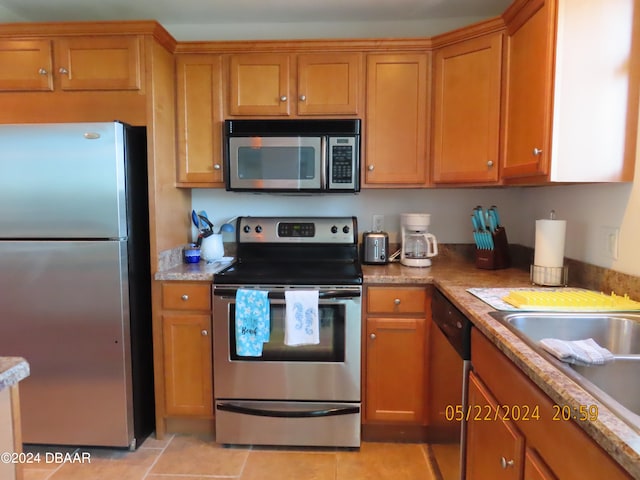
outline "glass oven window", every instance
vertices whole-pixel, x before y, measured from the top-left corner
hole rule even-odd
[[[238,178],[245,180],[314,180],[316,173],[316,148],[309,146],[264,146],[259,148],[249,147],[238,147]]]
[[[263,346],[263,355],[259,357],[250,357],[238,356],[236,350],[235,325],[235,303],[231,303],[230,308],[230,344],[231,360],[240,361],[280,361],[303,362],[345,362],[345,306],[340,304],[319,304],[320,343],[316,345],[308,345],[291,347],[284,344],[284,324],[285,308],[284,304],[271,304],[270,309],[271,318],[270,327],[270,341]]]

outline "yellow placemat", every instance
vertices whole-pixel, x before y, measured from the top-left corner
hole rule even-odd
[[[599,292],[585,290],[581,291],[555,291],[521,290],[511,290],[507,295],[501,299],[521,310],[551,310],[558,311],[562,310],[573,311],[608,311],[631,310],[640,310],[640,302],[632,300],[626,295],[622,296],[617,295],[613,292],[609,295]]]

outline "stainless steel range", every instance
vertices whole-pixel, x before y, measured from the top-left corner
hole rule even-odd
[[[318,217],[310,218],[240,217],[237,221],[237,263],[214,276],[213,297],[214,378],[216,415],[216,440],[221,443],[238,444],[358,447],[360,443],[361,397],[361,312],[362,272],[357,253],[357,221],[355,217]],[[245,296],[267,300],[266,314],[256,315],[266,336],[257,349],[248,353],[243,342],[247,334],[255,334],[254,329],[245,327],[244,312],[253,311]],[[293,298],[311,293],[311,310],[300,310],[300,322],[309,320],[310,333],[317,329],[315,340],[298,345],[291,341],[295,324]]]

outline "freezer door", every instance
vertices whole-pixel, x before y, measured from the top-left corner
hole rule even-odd
[[[2,313],[0,317],[0,351],[2,355],[23,357],[30,363],[31,375],[20,384],[20,397],[23,439],[24,443],[110,446],[129,447],[133,438],[133,423],[129,325],[126,243],[117,241],[82,241],[22,242],[0,241],[0,295],[2,299]]]
[[[126,223],[124,148],[124,127],[120,122],[98,123],[11,125],[0,125],[0,226],[0,237],[16,239],[33,238],[122,238],[127,236]]]

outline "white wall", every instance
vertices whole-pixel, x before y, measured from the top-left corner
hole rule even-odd
[[[271,23],[242,23],[236,24],[230,23],[208,24],[173,24],[163,22],[163,26],[179,41],[243,40],[303,39],[338,38],[403,38],[431,36],[446,32],[486,19],[485,17],[456,17],[409,21],[397,21],[325,22]]]
[[[371,214],[385,214],[384,229],[390,233],[392,241],[396,241],[399,230],[399,214],[406,212],[425,212],[431,214],[431,230],[442,243],[472,243],[470,215],[472,208],[479,204],[484,206],[497,205],[510,243],[534,247],[535,219],[548,218],[550,210],[555,210],[558,218],[567,220],[566,253],[567,257],[640,277],[640,181],[633,184],[583,185],[524,188],[365,190],[357,195],[290,196],[235,193],[217,189],[194,189],[192,195],[192,207],[197,210],[204,209],[216,225],[238,215],[299,215],[303,216],[324,215],[354,215],[358,217],[360,232],[371,230]],[[614,260],[605,255],[605,234],[601,227],[619,228],[619,259]]]

